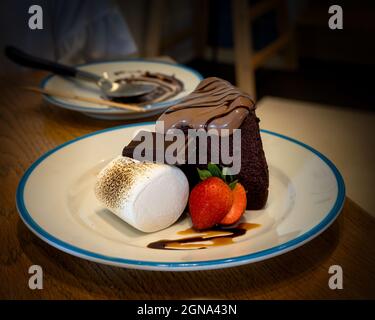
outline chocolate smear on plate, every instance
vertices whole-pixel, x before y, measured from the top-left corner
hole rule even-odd
[[[162,73],[145,71],[147,72],[138,71],[134,72],[134,71],[129,72],[125,71],[118,71],[114,72],[115,77],[120,77],[114,82],[123,83],[133,83],[152,84],[157,85],[155,89],[149,93],[135,97],[113,98],[113,101],[131,104],[136,104],[140,106],[161,102],[165,101],[176,96],[184,90],[184,86],[182,82],[173,75],[167,75]]]
[[[259,227],[259,224],[251,223],[240,223],[239,225],[232,227],[225,227],[217,226],[205,231],[197,231],[191,228],[178,232],[179,235],[191,235],[193,236],[176,239],[164,239],[150,243],[147,247],[152,249],[175,250],[193,250],[206,249],[210,247],[214,247],[226,245],[234,243],[233,238],[235,238],[243,235],[250,230]]]

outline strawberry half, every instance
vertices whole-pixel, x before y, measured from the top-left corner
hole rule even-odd
[[[247,202],[246,192],[244,188],[241,184],[237,182],[233,190],[232,189],[233,197],[233,202],[231,207],[229,211],[225,216],[220,222],[221,225],[230,225],[236,223],[241,217],[245,211]]]
[[[198,173],[202,181],[195,186],[191,192],[189,199],[189,209],[194,228],[199,230],[211,228],[217,224],[228,225],[234,224],[240,219],[246,208],[246,192],[244,188],[237,180],[233,181],[233,177],[229,175],[227,168],[220,169],[217,165],[210,163],[206,171],[198,169]]]
[[[209,177],[196,185],[191,192],[189,199],[189,210],[194,228],[201,230],[210,228],[219,223],[226,215],[232,207],[233,199],[233,193],[229,186],[221,179],[217,177]]]

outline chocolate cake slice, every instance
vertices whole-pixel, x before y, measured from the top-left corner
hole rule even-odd
[[[215,77],[203,79],[192,93],[177,104],[169,108],[160,116],[159,121],[163,121],[164,127],[164,132],[153,133],[156,140],[156,135],[165,134],[174,129],[182,129],[185,133],[190,129],[218,130],[227,129],[232,130],[241,129],[241,169],[237,177],[247,191],[247,209],[260,209],[264,207],[268,197],[269,177],[268,168],[262,144],[259,128],[259,120],[255,113],[255,104],[251,97],[226,81]],[[188,178],[191,189],[200,180],[197,172],[197,168],[206,168],[208,164],[181,164],[181,168]],[[140,143],[139,138],[135,138],[123,151],[124,156],[133,157],[134,148]],[[211,144],[208,140],[207,147],[207,162],[210,162]],[[229,135],[229,145],[233,150],[233,134]],[[155,162],[155,148],[151,145],[153,158]],[[220,160],[219,164],[224,165]]]

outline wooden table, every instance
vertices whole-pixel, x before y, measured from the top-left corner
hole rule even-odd
[[[320,236],[302,247],[281,256],[261,262],[234,268],[209,271],[187,272],[160,272],[129,270],[102,265],[80,259],[59,251],[40,240],[29,231],[19,218],[15,205],[15,191],[21,175],[34,160],[48,150],[68,140],[93,131],[125,123],[94,120],[79,114],[47,105],[40,96],[18,90],[15,85],[36,85],[44,75],[40,73],[27,73],[15,79],[0,80],[0,141],[1,145],[0,166],[0,299],[107,299],[167,299],[200,298],[245,299],[320,299],[343,298],[375,298],[375,219],[359,207],[354,201],[347,199],[342,213],[336,222]],[[28,269],[33,264],[42,265],[44,273],[44,290],[29,290],[28,285],[29,276]],[[328,288],[329,266],[338,264],[342,266],[344,274],[344,289],[333,291]]]

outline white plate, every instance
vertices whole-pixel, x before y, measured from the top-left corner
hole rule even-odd
[[[202,250],[162,250],[146,248],[148,243],[162,239],[175,239],[180,237],[177,232],[188,228],[191,222],[188,217],[181,219],[171,227],[156,233],[148,234],[137,231],[102,207],[94,196],[93,187],[97,172],[109,161],[121,153],[123,146],[129,142],[135,132],[141,129],[153,129],[155,123],[124,126],[108,129],[90,134],[68,142],[50,151],[37,160],[26,172],[20,182],[17,192],[17,207],[23,221],[36,235],[56,248],[82,258],[112,265],[131,268],[168,271],[213,269],[239,265],[266,259],[289,251],[306,243],[326,229],[334,220],[342,208],[345,196],[344,182],[339,172],[327,158],[312,148],[291,138],[275,133],[263,130],[262,137],[270,173],[270,192],[267,204],[263,210],[246,212],[243,219],[247,222],[260,223],[260,227],[249,231],[244,235],[234,239],[235,243],[219,247],[212,247]]]
[[[203,78],[197,71],[182,65],[165,62],[150,61],[139,59],[133,59],[122,61],[112,61],[91,63],[78,66],[79,69],[92,72],[96,74],[103,74],[103,72],[107,72],[110,79],[115,80],[125,75],[115,75],[115,72],[121,71],[132,72],[146,71],[155,72],[160,72],[167,75],[173,75],[184,84],[184,90],[174,97],[165,101],[147,106],[148,112],[141,112],[128,111],[96,104],[46,95],[44,95],[45,100],[59,107],[68,109],[80,112],[95,118],[111,120],[122,119],[132,119],[143,118],[159,114],[185,96],[192,92]],[[97,86],[91,83],[71,78],[66,78],[55,75],[51,75],[42,80],[40,87],[46,89],[72,93],[78,96],[101,98],[101,93]]]

